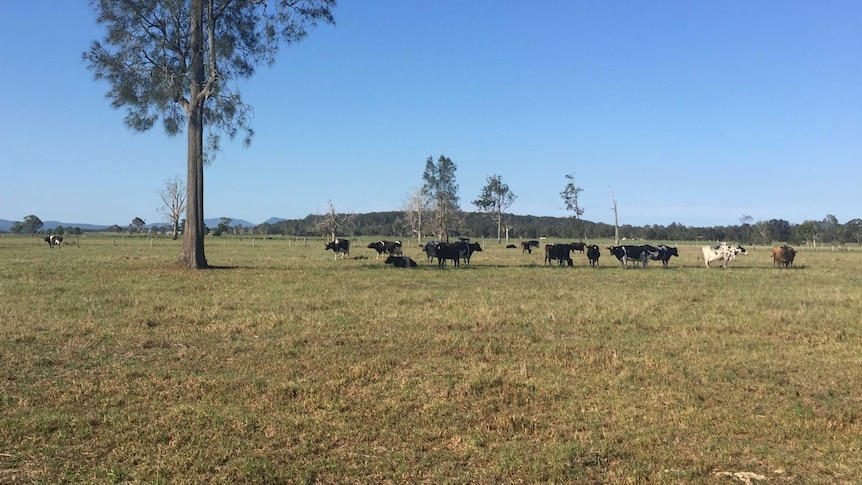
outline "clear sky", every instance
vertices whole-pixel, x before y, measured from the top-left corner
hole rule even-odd
[[[833,214],[843,223],[862,214],[862,1],[678,1],[342,0],[335,10],[336,26],[318,25],[304,41],[282,49],[274,66],[260,66],[255,76],[239,85],[247,102],[254,106],[255,138],[247,149],[240,140],[228,143],[205,172],[205,217],[229,217],[260,223],[271,217],[296,218],[326,211],[330,199],[338,213],[398,210],[421,184],[426,158],[446,155],[455,163],[462,209],[470,211],[489,175],[499,174],[517,196],[510,212],[542,216],[568,216],[559,194],[573,172],[586,220],[613,223],[611,188],[616,196],[621,224],[737,225],[744,214],[759,220],[785,219],[795,224]],[[127,225],[136,217],[160,223],[158,192],[168,178],[186,173],[185,137],[169,138],[159,125],[145,134],[124,127],[124,112],[110,108],[106,82],[95,82],[81,55],[102,33],[87,0],[0,1],[0,219],[21,220],[28,214],[59,222]]]

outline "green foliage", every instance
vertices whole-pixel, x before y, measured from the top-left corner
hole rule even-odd
[[[459,187],[456,181],[455,172],[458,167],[448,158],[441,155],[435,165],[432,157],[428,157],[423,175],[424,184],[422,189],[430,198],[435,221],[434,223],[436,235],[447,241],[453,231],[458,229],[462,221],[458,193]]]
[[[497,239],[500,240],[505,212],[513,203],[516,197],[507,184],[502,182],[502,177],[498,175],[487,176],[487,182],[480,193],[479,198],[473,201],[473,204],[481,211],[489,215],[496,224],[497,228]]]
[[[20,229],[22,233],[31,234],[36,234],[44,225],[40,218],[34,215],[27,215],[23,220],[21,224]]]
[[[113,107],[127,109],[126,125],[137,131],[150,130],[160,118],[167,133],[173,136],[183,131],[186,122],[186,107],[195,102],[191,97],[191,86],[193,82],[190,27],[191,21],[190,2],[147,0],[99,0],[94,3],[98,16],[98,23],[106,27],[106,35],[99,41],[94,41],[83,57],[97,78],[105,80],[112,86],[107,94]],[[300,40],[307,35],[307,29],[319,22],[335,23],[331,12],[336,0],[303,0],[296,2],[278,2],[268,6],[257,2],[216,0],[205,11],[202,29],[213,41],[204,43],[207,65],[204,72],[203,93],[206,98],[205,123],[209,128],[211,155],[218,149],[221,133],[232,138],[242,131],[248,144],[252,136],[250,107],[243,102],[240,91],[234,86],[237,80],[251,78],[258,63],[272,64],[281,42],[289,44]]]

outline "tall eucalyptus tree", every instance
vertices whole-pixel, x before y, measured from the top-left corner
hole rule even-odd
[[[251,125],[251,107],[243,102],[237,81],[251,77],[259,63],[272,64],[281,43],[291,44],[304,38],[309,28],[319,22],[334,23],[332,12],[336,0],[274,0],[267,2],[256,0],[92,0],[98,22],[107,30],[101,41],[94,41],[83,57],[98,80],[106,80],[111,86],[107,94],[113,108],[126,108],[125,124],[135,131],[148,131],[160,118],[168,135],[177,135],[185,129],[188,139],[187,162],[187,206],[180,263],[191,268],[207,268],[204,250],[204,184],[203,169],[205,158],[204,131],[207,130],[207,154],[213,156],[218,149],[223,134],[232,139],[242,131],[245,143],[249,145],[253,132]]]

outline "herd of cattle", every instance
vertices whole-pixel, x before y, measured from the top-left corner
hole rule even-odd
[[[610,254],[615,257],[623,268],[628,268],[629,262],[647,269],[649,261],[661,261],[664,268],[667,268],[671,258],[679,255],[677,248],[664,245],[619,245],[607,247]],[[455,267],[459,267],[462,259],[468,265],[473,253],[482,251],[480,244],[463,239],[453,243],[436,240],[427,242],[421,246],[430,265],[436,257],[439,268],[443,268],[447,261],[452,261]],[[575,243],[545,244],[544,264],[549,265],[555,262],[559,266],[573,266],[572,254],[576,252],[585,253],[591,267],[597,267],[601,254],[599,246],[594,244],[588,245],[582,242]],[[375,250],[377,254],[376,259],[382,255],[386,255],[385,263],[399,268],[416,267],[416,262],[408,256],[403,255],[401,241],[380,240],[369,244],[366,248]],[[702,255],[706,268],[710,267],[710,262],[719,261],[725,267],[738,256],[747,254],[745,248],[739,245],[722,242],[717,245],[702,246]],[[794,248],[786,245],[773,247],[773,264],[785,267],[792,266],[796,252]],[[349,239],[337,239],[326,244],[325,250],[332,250],[335,254],[335,258],[349,256],[350,244]],[[532,249],[540,246],[539,240],[521,242],[522,253],[532,253]],[[510,245],[506,248],[516,248]]]

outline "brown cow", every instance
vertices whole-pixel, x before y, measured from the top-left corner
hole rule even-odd
[[[796,252],[794,248],[788,245],[779,247],[777,246],[772,248],[773,256],[773,264],[781,266],[788,267],[792,266],[795,256]]]

